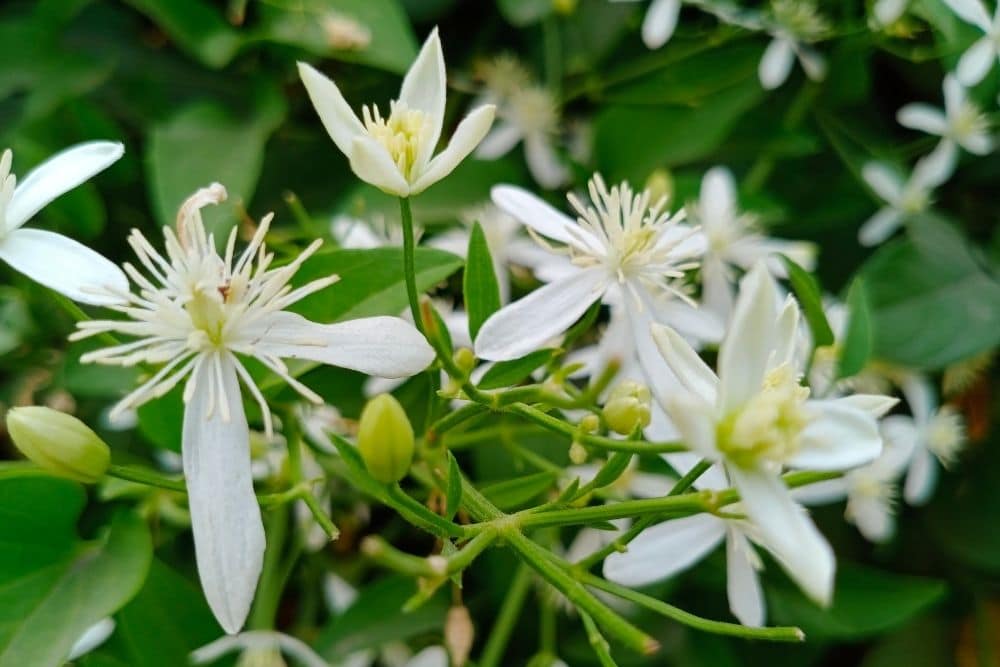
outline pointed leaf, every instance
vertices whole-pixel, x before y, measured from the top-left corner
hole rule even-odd
[[[857,277],[851,284],[846,301],[848,309],[848,323],[839,361],[837,377],[842,378],[850,377],[861,371],[867,363],[872,351],[872,337],[871,318],[867,295],[863,281]]]
[[[478,386],[484,390],[512,386],[522,381],[538,368],[547,363],[553,357],[554,349],[542,349],[530,353],[520,358],[498,363],[493,366],[485,373]]]
[[[477,221],[471,230],[463,282],[463,287],[470,337],[474,341],[480,328],[487,318],[499,309],[501,305],[500,293],[492,259],[486,238],[480,225]]]
[[[835,339],[834,334],[828,322],[823,308],[821,290],[818,282],[815,277],[796,263],[787,257],[782,257],[788,272],[789,280],[804,314],[812,335],[814,348],[833,344]]]
[[[446,492],[446,503],[445,518],[452,519],[455,515],[460,507],[462,496],[462,475],[455,456],[448,451],[449,467]]]

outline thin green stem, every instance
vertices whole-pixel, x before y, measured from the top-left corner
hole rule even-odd
[[[486,412],[486,407],[476,403],[470,403],[463,406],[439,419],[428,427],[426,432],[425,439],[428,442],[434,442],[438,440],[441,435],[470,419]]]
[[[510,583],[478,663],[480,667],[500,667],[504,653],[518,620],[529,591],[532,577],[530,568],[522,562],[516,571]]]
[[[284,547],[288,531],[289,513],[287,507],[278,507],[267,513],[265,522],[267,541],[262,568],[254,604],[248,622],[248,627],[252,629],[270,629],[274,627],[275,618],[283,587],[280,568],[282,551]]]
[[[294,486],[299,488],[298,498],[304,502],[318,524],[332,541],[338,539],[340,531],[320,505],[311,488],[306,482],[303,468],[302,451],[303,444],[301,431],[296,416],[289,411],[283,422],[287,445],[291,478]]]
[[[593,619],[586,612],[581,612],[580,616],[584,624],[589,643],[597,656],[602,667],[618,667],[610,653],[610,648],[608,642],[600,632]]]
[[[403,240],[404,262],[404,276],[409,304],[414,325],[424,334],[424,328],[421,316],[419,299],[416,285],[415,268],[415,238],[410,201],[408,197],[399,197]]]
[[[167,477],[149,469],[137,466],[112,464],[107,471],[107,475],[133,482],[179,492],[187,493],[186,485],[183,480]]]

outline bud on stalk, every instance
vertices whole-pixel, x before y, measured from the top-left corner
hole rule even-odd
[[[391,394],[380,394],[371,399],[364,408],[360,417],[357,441],[359,451],[369,471],[375,479],[383,483],[390,484],[398,481],[406,475],[410,467],[415,450],[413,429],[400,403]]]
[[[7,429],[15,445],[27,458],[53,474],[85,483],[95,483],[103,477],[110,464],[110,450],[107,444],[80,420],[72,416],[47,407],[31,406],[10,409],[7,414],[6,421]]]

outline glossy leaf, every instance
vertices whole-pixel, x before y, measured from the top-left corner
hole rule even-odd
[[[463,292],[469,323],[469,333],[471,340],[475,339],[482,324],[501,307],[501,301],[499,287],[494,270],[494,265],[486,239],[480,224],[476,222],[471,230],[463,280]]]

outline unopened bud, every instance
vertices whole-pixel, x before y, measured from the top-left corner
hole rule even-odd
[[[575,465],[581,465],[587,461],[588,456],[588,452],[582,444],[578,442],[573,442],[569,450],[569,457],[571,462]]]
[[[369,471],[376,480],[387,484],[397,482],[408,473],[414,454],[414,432],[404,410],[398,401],[389,394],[380,394],[371,399],[364,408],[360,417],[357,441],[359,451]]]
[[[578,5],[578,0],[553,0],[553,8],[556,13],[566,16],[573,14],[576,10]]]
[[[53,474],[85,483],[95,483],[103,477],[110,464],[110,449],[102,439],[80,420],[63,412],[40,406],[11,408],[7,414],[6,421],[7,429],[15,445],[27,458]]]
[[[668,200],[673,197],[674,189],[674,181],[670,172],[664,169],[655,169],[649,176],[644,187],[650,195],[650,201],[655,203],[664,198]]]
[[[450,608],[447,615],[444,633],[445,644],[451,657],[452,663],[455,667],[463,667],[466,663],[473,644],[474,634],[474,628],[467,608],[463,605],[457,605]]]
[[[600,428],[600,420],[595,414],[588,414],[580,420],[579,425],[580,430],[585,433],[594,433]]]
[[[467,374],[471,372],[475,366],[476,359],[473,350],[463,347],[455,351],[453,358],[453,360],[458,367],[463,373]]]
[[[650,390],[645,386],[630,380],[626,380],[618,384],[611,392],[603,410],[604,419],[612,430],[623,435],[629,435],[637,428],[646,427],[650,422],[651,417],[650,406]]]

